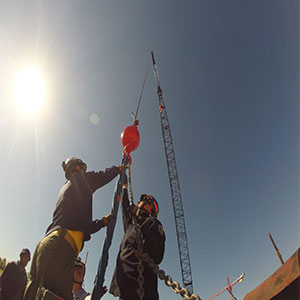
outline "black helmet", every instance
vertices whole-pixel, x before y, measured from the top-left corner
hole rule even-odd
[[[74,169],[70,167],[75,167],[77,165],[81,165],[86,171],[87,166],[82,160],[76,157],[71,157],[64,161],[62,163],[62,167],[65,173],[65,176],[69,181],[71,173],[70,170]]]

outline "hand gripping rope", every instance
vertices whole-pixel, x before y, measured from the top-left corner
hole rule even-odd
[[[163,270],[159,268],[147,253],[143,253],[143,251],[140,228],[137,225],[138,235],[138,241],[137,239],[138,249],[135,254],[139,260],[138,269],[138,281],[139,287],[137,291],[140,300],[143,300],[145,293],[143,286],[144,282],[143,272],[144,270],[143,262],[146,262],[153,271],[160,279],[165,281],[165,284],[173,289],[174,293],[179,294],[185,300],[202,300],[196,293],[191,295],[186,288],[181,288],[179,283],[172,280],[171,276],[165,274]],[[136,118],[138,113],[139,108],[147,76],[149,65],[148,66],[144,80],[135,116],[133,113],[134,125],[125,127],[121,135],[121,141],[123,145],[123,156],[122,165],[128,166],[128,188],[130,205],[134,204],[131,178],[131,168],[130,170],[131,160],[130,153],[135,150],[136,150],[139,144],[140,137],[137,128],[139,123]],[[93,292],[92,290],[91,300],[98,300],[101,298],[105,272],[108,264],[108,259],[109,255],[108,252],[111,245],[114,230],[116,222],[116,218],[110,220],[110,222],[106,229],[106,236],[103,244],[102,255],[99,262],[97,274],[95,278]],[[119,175],[118,181],[116,184],[113,197],[111,213],[117,216],[120,200],[123,196],[123,185],[125,182],[125,171]]]
[[[127,165],[129,170],[129,178],[128,182],[129,188],[129,196],[130,204],[133,204],[133,196],[131,180],[131,172],[130,168],[131,160],[130,153],[138,147],[140,138],[139,133],[137,129],[138,123],[137,116],[143,93],[148,71],[149,64],[145,75],[141,92],[139,98],[137,109],[135,115],[132,112],[132,115],[135,123],[131,126],[127,126],[123,131],[121,135],[121,140],[123,147],[123,156],[122,165]],[[104,279],[105,272],[108,264],[108,259],[109,255],[108,252],[112,242],[112,239],[116,222],[116,218],[110,220],[110,222],[106,229],[106,236],[103,245],[102,254],[99,262],[98,269],[95,279],[94,283],[94,287],[92,293],[91,300],[98,300],[101,298],[102,290]],[[118,181],[116,184],[113,197],[111,213],[117,216],[119,206],[119,202],[123,195],[123,185],[125,182],[125,171],[119,175]]]
[[[109,249],[111,245],[115,226],[116,222],[116,217],[110,220],[109,224],[106,229],[106,234],[102,249],[102,254],[99,262],[98,269],[97,273],[95,278],[93,292],[92,290],[91,300],[99,300],[102,295],[102,289],[105,277],[105,273],[108,263],[109,253]],[[119,206],[119,202],[123,195],[123,185],[125,182],[125,172],[122,172],[119,176],[118,182],[116,184],[113,197],[111,213],[117,216]],[[127,165],[129,160],[127,156],[125,156],[122,161],[122,165]]]
[[[165,281],[165,284],[173,289],[174,293],[179,294],[185,300],[202,300],[197,294],[190,294],[186,288],[182,288],[177,281],[173,281],[171,276],[165,274],[163,270],[159,268],[147,253],[143,253],[142,239],[142,235],[140,227],[135,223],[136,229],[138,233],[137,248],[136,255],[139,260],[138,267],[137,266],[138,274],[138,286],[137,293],[140,300],[144,300],[145,292],[143,287],[144,283],[144,278],[143,274],[144,268],[143,262],[146,262],[153,271],[160,279]],[[130,168],[131,158],[128,152],[129,151],[131,152],[137,148],[139,143],[139,134],[137,130],[137,125],[140,123],[136,119],[138,112],[143,92],[149,66],[148,66],[144,80],[135,116],[132,112],[132,116],[134,120],[134,124],[125,128],[122,133],[121,138],[124,149],[122,154],[127,153],[129,158],[128,169],[128,189],[129,199],[130,205],[134,204],[133,200],[133,196],[131,176],[131,170]]]
[[[97,272],[94,283],[94,287],[92,293],[91,300],[100,300],[102,293],[102,289],[104,281],[105,272],[108,264],[109,253],[109,249],[111,245],[115,226],[116,224],[116,218],[110,220],[109,224],[106,229],[106,234],[103,245],[101,258],[100,259]],[[121,136],[121,140],[123,145],[123,156],[122,165],[130,166],[131,160],[130,153],[138,147],[140,138],[139,133],[137,129],[138,122],[139,121],[135,120],[133,126],[127,126],[123,131]],[[121,200],[123,196],[123,185],[125,182],[125,172],[122,172],[119,176],[118,182],[116,184],[113,197],[111,213],[117,216],[118,212],[120,198]],[[133,197],[131,179],[131,173],[129,167],[129,174],[130,200],[133,204]]]

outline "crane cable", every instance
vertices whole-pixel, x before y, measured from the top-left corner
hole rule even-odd
[[[132,111],[131,114],[132,115],[134,122],[134,124],[139,125],[139,120],[138,122],[137,117],[139,110],[142,98],[144,92],[145,84],[147,79],[150,63],[151,62],[149,62],[146,70],[143,82],[142,87],[139,98],[135,114]],[[133,193],[131,177],[131,173],[130,162],[128,164],[128,185],[129,199],[130,205],[134,204],[133,199]]]
[[[185,300],[201,300],[200,296],[193,293],[191,294],[185,287],[181,287],[177,281],[172,280],[171,276],[165,274],[164,270],[160,269],[150,257],[148,253],[143,253],[143,252],[140,246],[138,250],[135,254],[139,260],[138,273],[139,271],[138,284],[139,282],[138,294],[140,299],[144,299],[144,294],[145,292],[142,286],[143,286],[144,279],[142,273],[144,268],[142,262],[143,260],[161,280],[165,281],[165,284],[173,289],[174,293],[178,294]],[[138,102],[136,113],[130,112],[134,120],[134,124],[138,125],[140,121],[136,120],[139,109],[144,90],[145,85],[148,73],[150,63],[149,63],[146,71],[143,83],[142,88]],[[131,178],[131,174],[130,161],[128,161],[128,187],[129,201],[130,205],[134,204],[133,199],[132,183]],[[141,241],[137,243],[141,246]],[[159,76],[156,76],[157,81]]]
[[[143,85],[142,83],[142,88],[139,98],[137,107],[135,115],[132,113],[131,113],[134,119],[134,121],[136,120],[140,105],[144,91],[144,89],[146,81],[148,74],[149,67],[150,65],[150,61],[148,64],[144,78]]]

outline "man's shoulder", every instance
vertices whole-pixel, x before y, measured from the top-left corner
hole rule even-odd
[[[19,262],[14,261],[10,261],[12,262],[7,263],[6,268],[17,268],[19,264]]]
[[[156,221],[156,227],[158,231],[160,234],[161,235],[165,235],[162,223],[157,219],[155,219]]]
[[[4,271],[3,272],[5,271],[7,275],[8,274],[15,274],[12,276],[16,276],[19,272],[20,273],[21,270],[20,270],[18,262],[14,261],[12,261],[8,263],[7,264]]]
[[[159,235],[165,235],[164,232],[163,226],[161,222],[156,218],[152,218],[148,221],[148,225],[152,232],[154,231],[155,232],[159,233]]]
[[[91,294],[87,292],[83,289],[81,289],[79,290],[78,291],[74,293],[74,295],[73,299],[76,300],[82,300],[89,299],[91,298],[86,298]]]

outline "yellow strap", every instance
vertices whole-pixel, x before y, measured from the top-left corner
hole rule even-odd
[[[66,234],[64,235],[64,239],[68,242],[74,251],[76,256],[78,255],[82,248],[83,244],[84,233],[80,231],[76,231],[68,230],[66,228]],[[52,232],[44,238],[54,235],[59,235],[63,229],[59,229]]]
[[[78,255],[82,248],[83,243],[84,233],[80,231],[65,230],[71,235],[71,236],[73,239],[75,243],[77,250],[76,256],[77,255]]]

